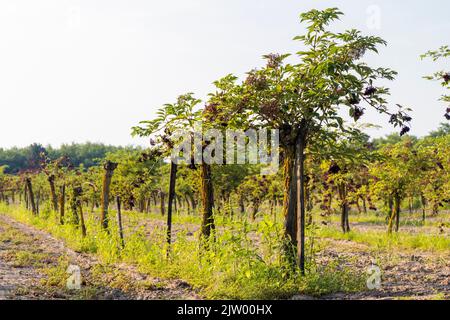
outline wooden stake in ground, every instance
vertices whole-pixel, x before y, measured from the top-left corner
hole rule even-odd
[[[122,223],[121,208],[121,200],[119,196],[116,197],[117,205],[117,220],[118,226],[119,236],[121,243],[122,248],[124,248],[125,244],[124,240]]]
[[[83,191],[82,187],[75,187],[73,191],[74,195],[75,211],[75,215],[77,210],[78,212],[79,218],[79,222],[82,232],[83,237],[85,237],[87,233],[86,231],[86,227],[85,225],[83,212],[82,207],[82,201],[80,200],[80,196],[81,196]]]
[[[165,214],[165,195],[164,191],[161,190],[160,193],[160,205],[161,215],[164,216]]]
[[[202,217],[201,236],[203,241],[207,241],[215,230],[214,217],[213,213],[214,205],[214,198],[212,181],[211,168],[209,164],[203,163],[201,165],[201,185],[202,209],[203,210]]]
[[[50,187],[51,200],[52,202],[53,209],[56,213],[58,210],[58,204],[56,192],[55,185],[55,175],[51,174],[53,175],[48,176],[47,180],[48,180]]]
[[[62,225],[64,224],[65,206],[65,184],[63,184],[60,189],[59,200],[60,219],[60,224]]]
[[[175,187],[176,181],[177,167],[177,163],[176,165],[173,161],[171,162],[170,177],[169,193],[168,206],[167,227],[167,242],[170,248],[171,240],[172,220],[173,208],[173,204],[175,196]]]
[[[109,202],[110,186],[112,178],[114,171],[117,167],[118,164],[110,161],[106,161],[104,165],[104,169],[105,171],[103,179],[103,185],[101,203],[101,222],[102,228],[106,230],[108,227],[108,212]]]
[[[394,218],[395,220],[395,232],[398,232],[399,230],[400,209],[401,198],[397,192],[394,196],[394,204],[388,225],[388,234],[392,234],[393,229],[394,225]]]
[[[296,179],[297,187],[296,185],[297,209],[297,260],[298,266],[302,274],[305,274],[305,167],[305,159],[306,137],[306,126],[303,120],[302,122],[299,131],[296,143],[295,164]]]
[[[70,193],[69,202],[70,214],[68,218],[68,220],[69,224],[78,225],[79,225],[80,221],[79,214],[79,208],[78,199],[81,192],[77,187],[72,186],[71,195]]]
[[[26,181],[25,184],[23,192],[23,197],[25,202],[25,206],[26,210],[29,210],[29,204],[28,189]]]
[[[32,213],[35,215],[37,215],[37,209],[34,197],[34,195],[32,187],[32,183],[31,178],[27,177],[26,179],[26,183],[29,199],[31,206]]]

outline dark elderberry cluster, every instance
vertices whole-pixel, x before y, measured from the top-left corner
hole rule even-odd
[[[267,60],[267,67],[270,68],[274,69],[279,68],[282,62],[282,56],[278,54],[271,54],[264,56]]]
[[[332,163],[328,171],[329,174],[336,174],[340,172],[341,170],[341,169],[337,163]]]
[[[213,102],[206,104],[203,113],[205,120],[212,122],[217,118],[220,112],[219,111],[219,104],[216,102]]]
[[[261,112],[266,118],[271,119],[275,119],[278,115],[280,108],[278,103],[276,100],[272,100],[272,101],[265,103],[262,104],[260,108],[261,108]]]
[[[134,180],[132,184],[134,188],[138,188],[145,183],[145,179],[143,177],[139,177],[135,180]]]
[[[248,96],[244,96],[236,105],[236,112],[242,112],[248,107],[250,100]]]
[[[347,98],[347,102],[351,105],[353,106],[349,111],[350,116],[354,119],[355,122],[359,120],[364,114],[364,111],[365,109],[357,105],[359,104],[361,100],[358,95],[359,94],[353,93],[351,93]]]
[[[377,91],[377,89],[371,85],[369,86],[365,89],[364,94],[366,96],[370,96],[374,95]]]
[[[151,149],[147,152],[145,152],[141,153],[140,158],[139,156],[138,162],[141,163],[159,158],[162,156],[162,152],[160,150],[156,149]]]
[[[219,104],[217,103],[209,103],[205,105],[205,109],[204,111],[206,115],[214,116],[218,114],[219,110]]]
[[[262,178],[260,179],[259,180],[256,176],[252,176],[251,179],[252,181],[258,185],[262,193],[268,193],[269,191],[269,182],[266,176],[264,175],[260,177]]]
[[[412,118],[411,117],[406,115],[406,116],[403,117],[403,120],[407,122],[413,121],[412,120]]]
[[[408,122],[412,121],[412,118],[408,115],[400,112],[396,114],[392,114],[390,118],[389,123],[394,124],[396,127],[400,122],[401,126],[400,136],[404,136],[406,134],[410,132],[410,127],[403,124],[404,122]]]
[[[365,48],[352,48],[349,54],[352,60],[358,60],[365,54],[366,50]]]
[[[361,100],[360,100],[359,96],[355,93],[351,93],[348,99],[349,104],[354,105],[359,104]]]
[[[255,88],[257,90],[263,90],[267,88],[267,80],[265,76],[256,74],[256,71],[251,71],[248,75],[248,76],[245,82],[248,85]]]
[[[443,75],[443,79],[446,85],[449,81],[450,83],[450,72],[447,73]]]
[[[170,149],[172,149],[174,147],[174,143],[173,142],[170,138],[170,137],[172,134],[171,130],[169,128],[165,128],[164,133],[161,137],[161,141]]]
[[[402,127],[402,128],[400,132],[400,136],[404,136],[406,134],[410,132],[410,128],[406,126]]]
[[[449,84],[450,80],[450,72],[446,72],[448,73],[445,73],[442,77],[445,85]],[[445,118],[450,121],[450,108],[448,108],[447,107],[446,112],[444,115]]]
[[[74,187],[73,190],[74,197],[77,197],[82,195],[83,191],[82,187],[78,186],[76,187]]]
[[[352,116],[355,122],[359,120],[364,114],[364,108],[358,107],[360,106],[355,106],[354,108],[350,109],[350,116]]]

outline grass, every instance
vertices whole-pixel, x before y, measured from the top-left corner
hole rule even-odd
[[[416,212],[411,214],[408,212],[402,212],[401,214],[400,227],[408,226],[415,227],[437,227],[443,223],[448,222],[449,220],[448,212],[441,211],[441,213],[435,216],[427,216],[424,222],[422,219],[422,213]],[[383,226],[387,226],[386,216],[387,215],[383,213],[369,212],[366,214],[351,213],[350,218],[350,223],[366,224],[371,225]],[[334,215],[329,217],[328,216],[329,221],[336,223],[340,223],[340,215]]]
[[[402,248],[403,249],[417,249],[433,251],[448,251],[450,247],[450,239],[448,236],[440,235],[433,235],[420,233],[416,234],[399,232],[388,235],[386,231],[381,231],[367,230],[363,232],[352,231],[344,235],[341,230],[335,227],[319,227],[316,235],[323,238],[330,238],[340,240],[347,240],[365,244],[377,249],[387,249],[389,250]]]
[[[61,298],[76,300],[86,300],[97,299],[99,295],[101,290],[96,286],[90,283],[89,285],[83,285],[80,290],[71,290],[67,288],[67,283],[68,275],[67,271],[70,264],[68,257],[62,255],[58,260],[56,264],[43,269],[42,273],[46,275],[40,281],[41,285],[45,288],[47,292],[51,292],[51,296],[57,296]],[[84,281],[86,279],[81,279]]]
[[[66,283],[68,275],[67,273],[67,269],[69,266],[69,261],[64,255],[58,259],[58,264],[43,269],[43,273],[47,276],[41,280],[41,284],[48,287],[61,288],[66,288]]]
[[[24,251],[20,250],[22,251],[17,251],[13,253],[12,257],[13,266],[16,267],[40,266],[42,265],[42,261],[47,258],[46,254],[27,251]]]
[[[339,292],[355,292],[363,290],[365,286],[364,275],[344,267],[334,264],[323,266],[316,265],[310,260],[307,265],[308,271],[304,277],[297,271],[291,271],[292,267],[283,259],[282,250],[283,245],[281,225],[266,219],[254,224],[243,221],[230,221],[226,219],[219,221],[225,228],[216,234],[216,241],[209,243],[209,250],[205,250],[198,240],[197,234],[192,236],[184,231],[178,232],[169,254],[165,239],[165,229],[157,227],[148,235],[143,227],[139,225],[139,215],[130,216],[131,226],[134,231],[127,234],[125,246],[122,250],[115,223],[111,220],[110,235],[101,229],[97,220],[93,215],[86,216],[87,237],[82,237],[81,232],[77,227],[69,224],[58,225],[56,216],[50,211],[42,212],[38,218],[23,208],[0,205],[0,211],[19,221],[49,232],[56,237],[64,240],[68,246],[77,251],[90,253],[98,256],[104,264],[111,265],[118,262],[125,262],[137,266],[140,271],[165,279],[182,279],[186,281],[204,297],[211,299],[270,299],[289,298],[297,294],[304,294],[318,296]],[[58,272],[54,270],[50,279],[58,279]],[[258,234],[258,239],[255,238],[255,230]],[[195,219],[190,217],[182,219]]]
[[[8,225],[1,223],[0,224],[0,242],[1,242],[5,243],[10,242],[15,245],[19,245],[24,243],[28,243],[32,242],[32,237],[20,232],[17,230],[8,226]]]
[[[43,261],[49,257],[45,254],[40,252],[33,244],[33,238],[4,223],[0,223],[0,242],[5,243],[10,243],[15,246],[21,247],[26,246],[28,250],[23,250],[19,249],[15,250],[3,250],[1,254],[2,257],[5,261],[10,262],[13,267],[17,267],[21,268],[26,267],[37,267],[41,266]]]
[[[438,293],[431,296],[427,296],[424,300],[441,301],[448,300],[448,299],[444,293]],[[409,296],[405,297],[399,297],[395,299],[397,300],[417,300],[417,296]]]
[[[450,247],[450,237],[443,235],[435,235],[420,233],[414,234],[401,231],[402,227],[409,226],[421,228],[422,227],[437,227],[445,221],[448,221],[448,215],[443,212],[439,215],[434,217],[428,217],[425,222],[421,221],[422,217],[422,213],[403,214],[400,226],[400,232],[389,236],[386,231],[367,230],[363,232],[353,231],[347,234],[343,234],[339,228],[328,226],[320,226],[315,234],[316,237],[329,238],[340,240],[347,240],[365,244],[373,247],[376,249],[393,249],[397,248],[410,249],[418,249],[434,251],[447,251]],[[385,216],[371,212],[367,214],[351,214],[351,225],[356,223],[361,224],[384,226],[387,228]],[[140,220],[148,220],[165,221],[165,217],[158,213],[148,213],[126,212],[126,214],[130,219],[134,225],[138,225]],[[201,222],[201,217],[192,215],[174,215],[173,224],[194,224],[199,225]],[[216,219],[216,225],[220,227],[226,227],[233,223],[233,220],[226,216],[218,216]],[[240,220],[236,218],[234,221],[248,222],[248,232],[258,232],[258,222],[251,222],[245,218]],[[336,223],[340,223],[340,218],[338,214],[328,217],[329,221]],[[282,219],[278,217],[278,228],[282,227],[281,223]]]

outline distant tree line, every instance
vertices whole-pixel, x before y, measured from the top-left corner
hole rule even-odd
[[[15,147],[7,149],[0,148],[0,166],[6,166],[5,173],[15,174],[22,171],[40,169],[41,153],[45,154],[49,159],[57,159],[64,156],[69,157],[71,164],[75,167],[82,166],[87,169],[94,166],[98,165],[101,160],[105,158],[106,154],[112,152],[129,149],[137,149],[133,147],[124,147],[107,145],[100,143],[81,143],[64,144],[57,148],[50,146],[44,146],[38,143],[34,143],[26,147],[19,148]]]
[[[38,143],[34,143],[26,147],[19,148],[15,147],[7,149],[5,148],[0,148],[0,167],[5,166],[4,172],[8,174],[14,174],[28,170],[35,170],[40,168],[41,154],[42,152],[49,158],[54,160],[64,156],[68,157],[74,167],[82,166],[86,169],[97,165],[105,158],[108,153],[113,153],[120,150],[127,150],[140,149],[135,147],[127,147],[107,145],[100,143],[94,143],[89,142],[85,143],[80,143],[62,144],[58,149],[51,146],[44,146]],[[386,144],[393,144],[401,141],[401,137],[397,134],[393,134],[382,138],[373,139],[373,143],[376,148]],[[450,125],[447,123],[442,123],[438,129],[429,134],[430,137],[436,137],[446,135],[450,133]],[[414,136],[412,139],[416,139]]]

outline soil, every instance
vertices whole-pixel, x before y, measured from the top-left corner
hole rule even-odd
[[[117,300],[132,299],[200,299],[199,295],[186,283],[180,280],[164,280],[148,276],[139,272],[133,267],[125,264],[113,265],[104,265],[92,255],[83,253],[77,253],[66,246],[63,241],[56,239],[47,233],[18,222],[4,215],[0,215],[0,246],[0,299],[113,299]],[[66,271],[67,265],[60,266],[62,256],[68,265],[74,265],[80,267],[82,283],[80,290],[68,289],[64,282],[55,284],[49,281],[49,270],[59,270]],[[70,277],[69,273],[61,275],[63,280]],[[19,257],[33,257],[28,261]],[[107,272],[101,273],[102,267]]]
[[[372,249],[368,246],[350,241],[326,239],[323,250],[318,258],[324,262],[338,259],[345,265],[363,272],[367,272],[368,268],[374,265],[379,267],[381,272],[381,288],[357,293],[345,294],[333,294],[322,298],[325,299],[414,299],[418,300],[433,299],[450,299],[450,250],[446,252],[433,252],[417,250],[404,250],[394,251]]]

